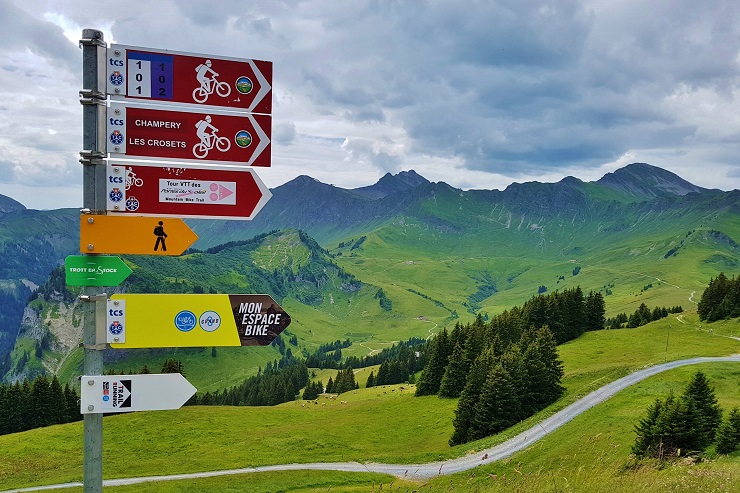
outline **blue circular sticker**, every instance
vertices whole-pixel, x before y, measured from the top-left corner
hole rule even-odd
[[[197,318],[194,313],[188,310],[183,310],[176,315],[174,322],[177,329],[183,332],[189,332],[196,326],[197,322]]]
[[[206,311],[200,316],[199,323],[202,329],[208,332],[212,332],[216,330],[220,327],[221,318],[217,312],[213,311]]]

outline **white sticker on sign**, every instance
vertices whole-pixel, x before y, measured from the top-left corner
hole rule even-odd
[[[128,89],[127,93],[129,96],[150,98],[152,96],[151,91],[151,76],[152,72],[151,67],[151,62],[147,60],[138,60],[130,60],[128,67]]]
[[[236,205],[236,182],[191,180],[159,179],[159,203],[186,203],[203,204]]]
[[[122,379],[120,380],[105,380],[101,382],[102,390],[101,406],[103,411],[122,410],[132,407],[131,399],[132,389],[132,379]]]
[[[107,329],[106,332],[106,343],[125,343],[126,339],[125,327],[126,323],[125,310],[125,300],[111,300],[107,300],[106,325]]]

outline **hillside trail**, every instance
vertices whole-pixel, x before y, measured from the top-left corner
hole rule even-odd
[[[459,458],[422,464],[392,464],[351,462],[287,464],[194,473],[104,480],[102,486],[107,487],[140,484],[157,481],[182,480],[275,471],[324,470],[351,472],[369,472],[387,474],[410,480],[419,480],[466,471],[482,465],[502,460],[528,447],[596,405],[603,402],[620,391],[645,379],[665,371],[688,365],[727,362],[740,363],[740,354],[722,357],[701,357],[675,361],[656,365],[636,371],[596,390],[503,443],[480,451],[473,451]],[[22,493],[58,489],[83,487],[82,483],[77,482],[8,490],[0,493]]]

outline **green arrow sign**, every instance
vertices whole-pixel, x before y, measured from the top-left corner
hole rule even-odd
[[[65,260],[66,283],[70,286],[117,286],[133,272],[119,257],[113,256],[68,256]]]

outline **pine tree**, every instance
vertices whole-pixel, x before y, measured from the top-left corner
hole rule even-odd
[[[439,394],[440,397],[451,398],[458,398],[464,387],[470,364],[465,355],[465,350],[462,344],[458,342],[455,346],[449,358],[447,368],[440,383]]]
[[[564,291],[563,296],[564,299],[561,307],[568,340],[574,339],[580,336],[588,329],[587,322],[585,302],[582,290],[579,285],[576,288]]]
[[[635,427],[635,431],[637,435],[635,442],[632,447],[632,452],[639,458],[651,456],[656,456],[662,452],[660,449],[662,432],[658,427],[659,422],[659,418],[662,413],[665,406],[661,399],[657,398],[652,405],[649,406],[645,417],[641,419]]]
[[[332,393],[340,394],[357,388],[354,376],[354,372],[352,368],[346,368],[348,369],[338,371],[336,378],[333,383]]]
[[[7,434],[24,431],[23,410],[26,406],[25,401],[29,399],[30,395],[24,393],[20,383],[16,381],[14,384],[7,386],[4,395],[4,400],[0,400],[0,434]]]
[[[50,393],[53,409],[53,420],[51,424],[59,424],[68,422],[65,394],[58,377],[54,375],[51,382],[50,389]]]
[[[488,325],[484,324],[481,318],[479,325],[477,318],[475,323],[467,327],[465,331],[467,334],[464,344],[465,353],[464,358],[467,361],[468,369],[475,360],[487,346],[489,344],[500,346],[500,336],[494,334],[493,321]]]
[[[375,380],[374,373],[372,370],[366,382],[366,388],[370,388],[375,386]]]
[[[517,408],[518,398],[511,377],[500,363],[491,370],[485,383],[482,388],[479,399],[474,406],[468,436],[470,440],[476,440],[500,432],[517,422]]]
[[[292,386],[286,384],[285,386],[285,390],[283,398],[281,402],[288,402],[292,401],[296,399],[296,393]]]
[[[740,409],[735,406],[730,413],[727,420],[722,423],[718,429],[716,435],[716,451],[721,454],[729,454],[740,448]]]
[[[464,443],[469,441],[469,433],[474,413],[475,406],[478,401],[484,385],[488,377],[489,371],[495,362],[495,356],[491,347],[482,352],[472,365],[467,380],[466,384],[460,396],[453,421],[454,432],[448,443],[452,446]]]
[[[389,374],[388,361],[386,360],[381,363],[378,372],[377,376],[375,379],[375,385],[384,385],[388,384],[389,380]]]
[[[18,416],[20,420],[20,427],[17,431],[25,431],[31,429],[36,426],[33,424],[37,420],[34,405],[32,393],[32,386],[28,379],[25,379],[20,386],[20,396],[18,402]]]
[[[711,387],[705,374],[698,370],[687,386],[685,392],[686,397],[692,399],[696,408],[698,419],[696,426],[698,434],[698,439],[697,448],[704,449],[714,441],[716,431],[722,421],[722,411],[715,396],[713,387]]]
[[[304,391],[302,398],[305,400],[313,400],[317,398],[319,394],[323,393],[323,383],[320,381],[316,382],[309,382]]]
[[[697,312],[701,321],[713,321],[724,318],[724,314],[717,311],[718,308],[728,292],[730,282],[724,274],[720,273],[716,279],[711,279],[700,300],[697,306]]]
[[[716,403],[713,392],[702,372],[697,372],[687,387],[685,393],[676,399],[671,393],[663,403],[659,398],[648,410],[647,417],[640,421],[635,429],[638,435],[632,451],[639,457],[652,457],[660,459],[669,456],[676,456],[687,452],[704,450],[712,441],[707,437],[714,437],[717,426],[712,429],[712,423],[716,422],[717,415],[721,421],[721,409]]]
[[[428,344],[429,357],[417,384],[416,391],[416,396],[430,395],[437,394],[448,363],[448,359],[451,353],[452,348],[449,347],[449,337],[445,328]]]
[[[525,392],[522,398],[522,411],[528,416],[542,409],[557,400],[565,390],[560,383],[564,373],[561,362],[558,358],[558,354],[554,337],[549,328],[545,326],[537,330],[529,330],[523,335],[521,343],[524,348],[522,356],[523,365],[527,375]]]
[[[506,352],[500,357],[500,362],[503,368],[508,372],[513,386],[516,391],[516,400],[510,403],[512,414],[516,417],[515,421],[520,421],[530,416],[524,412],[523,404],[523,397],[521,390],[526,388],[528,385],[527,379],[528,377],[519,344],[514,344],[508,348]]]
[[[76,392],[70,386],[68,382],[64,388],[65,405],[66,413],[67,417],[66,422],[71,422],[81,420],[82,416],[80,412],[80,406],[79,397]]]
[[[0,382],[0,435],[4,435],[10,433],[8,425],[8,419],[10,415],[9,388],[6,384]]]
[[[182,364],[181,360],[172,359],[168,359],[164,362],[161,373],[180,373],[181,375],[185,376],[184,368]]]
[[[38,376],[32,383],[30,396],[31,408],[35,411],[30,414],[30,419],[28,424],[30,429],[47,426],[55,423],[55,410],[53,406],[53,402],[50,383],[46,376]]]
[[[728,421],[732,424],[736,431],[734,438],[739,448],[740,446],[740,409],[736,407],[730,412],[728,417]]]
[[[586,299],[585,304],[586,330],[600,330],[604,328],[606,324],[605,313],[605,303],[603,295],[599,292],[590,291]]]

